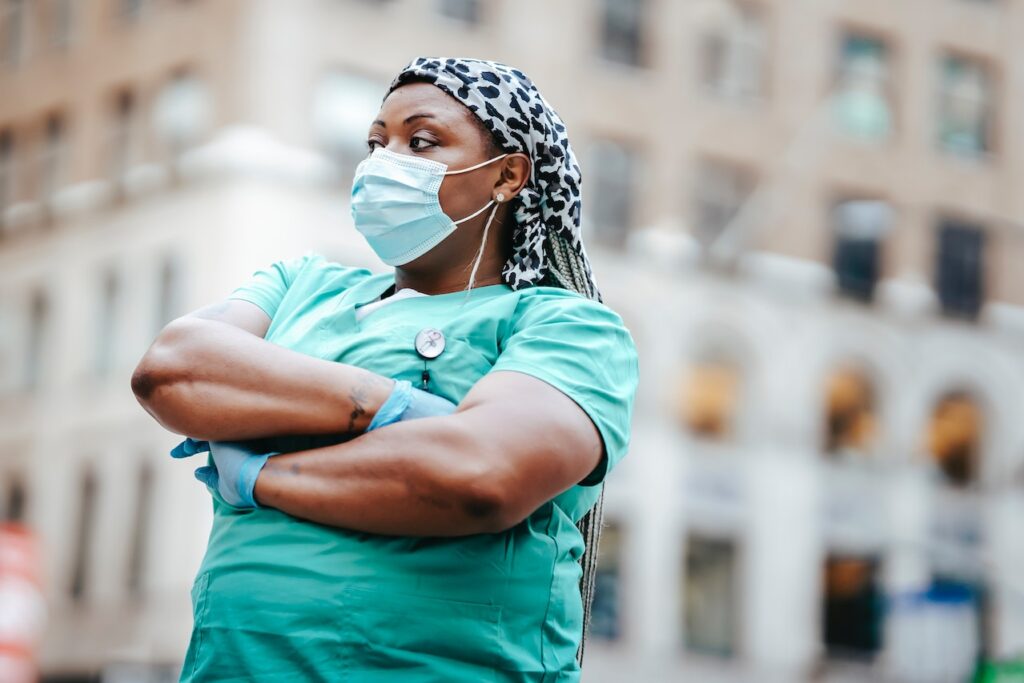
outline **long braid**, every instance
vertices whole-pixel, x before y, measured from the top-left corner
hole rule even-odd
[[[599,545],[603,522],[604,485],[602,484],[598,500],[576,525],[584,539],[585,549],[580,561],[583,570],[579,586],[583,605],[583,630],[577,654],[578,663],[582,666],[585,644],[588,636],[596,578]],[[600,301],[600,295],[590,278],[586,276],[586,269],[579,252],[566,245],[562,237],[556,233],[548,236],[545,249],[549,264],[544,284],[571,290]]]

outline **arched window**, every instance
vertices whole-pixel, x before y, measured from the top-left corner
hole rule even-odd
[[[685,426],[696,435],[715,440],[726,440],[734,433],[740,382],[739,370],[734,362],[719,356],[712,356],[694,363],[685,376],[682,384],[680,400],[680,418]]]
[[[966,486],[976,481],[978,475],[983,426],[983,414],[975,398],[969,392],[958,390],[947,393],[936,403],[926,432],[925,439],[928,453],[948,482],[956,486]]]
[[[826,380],[825,392],[824,447],[826,453],[833,456],[840,456],[848,453],[869,454],[874,444],[877,428],[877,421],[875,413],[875,392],[865,372],[855,367],[843,367],[832,372]]]

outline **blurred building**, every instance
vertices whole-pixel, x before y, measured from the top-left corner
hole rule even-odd
[[[40,664],[51,680],[160,680],[176,678],[191,626],[189,591],[211,522],[207,493],[165,451],[177,441],[142,412],[129,391],[130,371],[160,327],[175,316],[222,297],[259,266],[313,249],[345,264],[381,267],[348,222],[348,186],[388,79],[417,54],[480,56],[513,63],[530,74],[567,123],[584,171],[585,236],[606,301],[624,316],[639,345],[642,373],[631,454],[609,480],[599,588],[585,681],[964,680],[979,662],[1024,656],[1024,534],[1024,422],[1015,417],[1024,400],[1024,192],[1024,0],[608,0],[551,2],[494,0],[5,0],[0,7],[0,512],[35,529],[43,546],[49,618]]]

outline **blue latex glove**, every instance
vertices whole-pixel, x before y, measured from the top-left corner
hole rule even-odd
[[[397,422],[424,417],[445,415],[453,413],[456,408],[455,404],[441,397],[413,387],[409,381],[403,380],[395,380],[395,385],[390,395],[381,406],[368,426],[366,432]]]
[[[195,477],[221,496],[224,501],[230,505],[242,508],[255,508],[260,507],[253,498],[253,490],[259,473],[269,457],[280,454],[276,452],[264,452],[253,447],[260,442],[230,441],[199,441],[187,438],[170,451],[171,456],[177,458],[189,457],[197,453],[209,452],[215,465],[199,467],[195,471]]]

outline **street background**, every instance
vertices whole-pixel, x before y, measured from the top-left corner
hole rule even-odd
[[[208,493],[167,451],[178,439],[155,424],[130,394],[130,372],[159,329],[176,316],[219,299],[271,261],[315,251],[346,265],[384,268],[350,225],[348,197],[353,168],[366,153],[365,134],[391,77],[414,56],[467,56],[505,61],[526,71],[566,122],[583,170],[584,236],[605,302],[623,316],[638,345],[641,373],[630,454],[607,480],[606,521],[584,681],[1024,681],[1024,266],[1024,0],[3,0],[0,4],[0,518],[0,681],[38,666],[44,681],[176,681],[191,629],[190,587],[206,544],[212,514]]]

